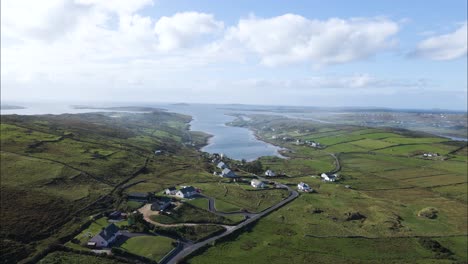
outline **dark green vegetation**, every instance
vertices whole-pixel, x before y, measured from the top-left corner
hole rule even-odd
[[[138,207],[132,202],[124,201],[125,193],[133,191],[158,192],[166,187],[182,183],[193,184],[199,181],[204,182],[214,181],[213,177],[206,171],[199,152],[188,143],[201,144],[206,141],[206,135],[199,133],[192,137],[188,129],[189,116],[157,111],[149,113],[97,113],[70,115],[16,116],[18,115],[1,116],[1,218],[0,233],[2,262],[13,263],[25,261],[30,257],[41,252],[51,245],[65,243],[81,232],[81,226],[87,222],[90,215],[126,207],[130,210]],[[164,150],[162,155],[154,155],[154,150]]]
[[[328,125],[271,116],[250,115],[251,121],[237,120],[232,124],[252,128],[261,139],[289,149],[283,153],[289,159],[262,158],[262,165],[288,175],[275,180],[295,185],[301,181],[309,184],[317,193],[304,193],[297,199],[257,222],[250,230],[224,242],[220,242],[186,261],[190,263],[214,263],[220,259],[227,263],[466,263],[468,209],[467,204],[467,165],[466,142],[456,142],[422,133],[388,128],[378,129],[347,125]],[[341,178],[335,183],[323,183],[317,176],[327,171],[337,171]],[[318,149],[303,143],[307,140],[321,143],[325,147]],[[433,158],[423,157],[428,152],[441,154]],[[300,145],[296,144],[296,139],[300,139]]]
[[[114,264],[127,263],[125,262],[121,262],[115,259],[110,259],[102,257],[86,255],[79,254],[70,252],[57,251],[48,255],[38,263],[43,264],[60,264],[64,263],[73,264],[79,264],[83,263],[90,264]]]

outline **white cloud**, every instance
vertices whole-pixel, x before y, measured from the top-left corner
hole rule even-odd
[[[411,55],[430,59],[435,60],[450,60],[465,56],[467,53],[467,40],[468,36],[467,21],[458,28],[458,29],[451,33],[435,36],[426,39],[419,43],[415,51]]]
[[[309,61],[319,65],[326,64],[342,63],[367,58],[381,51],[393,46],[395,42],[392,38],[399,30],[398,24],[387,19],[381,18],[370,19],[366,18],[350,19],[346,20],[335,18],[324,20],[311,20],[298,15],[290,14],[265,19],[253,17],[240,20],[237,26],[230,28],[229,32],[225,38],[229,41],[237,41],[251,51],[259,55],[262,63],[271,66],[288,63]]]
[[[200,37],[207,34],[218,32],[223,29],[224,25],[223,22],[215,20],[213,15],[209,14],[194,12],[185,12],[181,13],[177,13],[171,17],[163,16],[155,24],[154,30],[159,39],[159,49],[167,51],[187,47]]]

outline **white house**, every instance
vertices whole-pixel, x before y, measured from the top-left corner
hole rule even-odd
[[[276,176],[276,173],[275,172],[271,170],[267,170],[265,173],[265,175],[271,177]]]
[[[166,189],[165,189],[164,193],[167,195],[175,195],[177,193],[177,189],[174,187],[170,187]]]
[[[251,186],[255,188],[263,188],[265,187],[265,183],[262,181],[255,179],[254,178],[251,182]]]
[[[220,169],[224,169],[229,167],[223,162],[219,162],[217,165],[217,167]]]
[[[229,178],[233,178],[238,176],[234,173],[234,172],[227,168],[224,168],[226,169],[222,169],[224,170],[222,171],[220,176],[222,177]]]
[[[321,176],[322,180],[330,182],[335,182],[337,178],[337,175],[336,174],[332,174],[322,173]]]
[[[115,241],[115,240],[120,234],[119,228],[113,223],[111,223],[98,234],[89,240],[88,245],[92,245],[98,247],[108,247],[111,243]]]
[[[312,188],[307,184],[303,182],[300,182],[297,186],[299,191],[307,192],[311,192],[312,190]]]
[[[182,198],[189,198],[196,194],[197,194],[197,192],[195,188],[191,186],[187,186],[177,191],[176,196]]]

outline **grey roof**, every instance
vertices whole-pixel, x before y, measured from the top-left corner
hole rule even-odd
[[[151,206],[151,210],[155,211],[163,209],[167,207],[170,202],[170,199],[160,198],[159,198],[153,202]]]
[[[223,169],[222,174],[223,176],[234,177],[236,176],[236,174],[228,168],[224,168],[226,169]]]
[[[219,162],[217,165],[217,167],[223,169],[221,168],[226,168],[227,167],[225,163],[223,162]]]
[[[109,239],[113,237],[119,230],[119,228],[113,223],[112,223],[109,225],[98,234],[104,239],[104,240],[109,241]]]
[[[173,186],[171,187],[166,188],[170,191],[172,191],[176,190],[176,187]]]
[[[134,193],[129,193],[128,196],[135,197],[146,198],[150,196],[150,194],[149,193],[145,193],[133,192]]]
[[[184,194],[186,194],[190,192],[195,192],[196,190],[195,188],[191,186],[188,186],[179,190]]]

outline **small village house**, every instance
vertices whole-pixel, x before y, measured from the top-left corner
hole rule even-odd
[[[177,193],[177,189],[173,186],[170,187],[166,188],[168,189],[165,189],[164,193],[167,195],[175,195]]]
[[[336,174],[332,174],[322,173],[321,176],[322,180],[329,182],[335,182],[337,178],[337,175]]]
[[[178,191],[177,190],[176,196],[182,198],[190,198],[195,195],[197,194],[197,192],[195,188],[191,186],[187,186],[182,188]]]
[[[266,186],[264,182],[256,179],[253,179],[251,182],[251,186],[255,188],[264,188]]]
[[[103,247],[108,247],[111,243],[115,241],[115,240],[120,234],[119,228],[114,224],[112,223],[109,225],[96,235],[88,241],[88,246]]]
[[[307,192],[311,192],[312,190],[312,188],[307,184],[303,182],[300,182],[297,186],[298,190],[300,191]]]
[[[273,177],[277,175],[276,174],[275,172],[271,170],[267,170],[266,172],[265,170],[265,176]]]
[[[229,178],[233,178],[238,176],[231,170],[228,168],[224,168],[226,169],[222,169],[224,170],[222,171],[220,176],[222,177]]]

